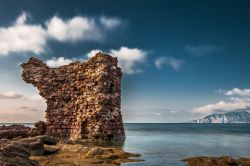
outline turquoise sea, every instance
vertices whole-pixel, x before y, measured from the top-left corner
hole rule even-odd
[[[221,156],[246,157],[250,157],[250,124],[172,124],[163,124],[133,123],[125,124],[126,135],[126,139],[122,147],[127,151],[142,154],[140,158],[145,160],[145,162],[137,163],[133,163],[121,164],[124,166],[185,166],[186,164],[180,161],[182,159],[195,156]],[[28,126],[33,126],[33,124],[24,124]]]

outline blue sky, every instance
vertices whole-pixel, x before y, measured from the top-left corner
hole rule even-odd
[[[85,61],[96,52],[100,50],[117,57],[124,74],[122,85],[122,111],[125,122],[186,122],[212,113],[242,110],[248,110],[250,106],[249,74],[250,70],[249,64],[250,60],[249,52],[250,44],[250,1],[187,1],[183,0],[171,1],[151,1],[137,2],[128,0],[119,2],[111,1],[45,1],[30,0],[18,1],[11,0],[6,2],[0,2],[0,122],[32,122],[44,118],[45,101],[39,97],[35,88],[23,82],[20,75],[21,70],[19,65],[30,57],[35,56],[43,60],[49,65],[54,67],[78,60]]]

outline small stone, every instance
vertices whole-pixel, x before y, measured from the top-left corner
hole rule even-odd
[[[87,158],[91,158],[97,156],[95,155],[103,154],[104,150],[98,147],[95,147],[93,148],[87,152],[88,153],[84,156]]]

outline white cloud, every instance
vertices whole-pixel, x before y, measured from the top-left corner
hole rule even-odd
[[[90,17],[78,16],[68,19],[63,19],[57,16],[53,17],[47,21],[40,24],[31,24],[27,23],[27,13],[23,12],[16,20],[12,26],[6,27],[0,27],[0,56],[5,56],[11,53],[22,53],[29,52],[33,53],[38,54],[45,52],[46,50],[48,40],[55,40],[61,42],[74,42],[87,40],[98,41],[102,40],[105,38],[107,31],[105,30],[113,29],[119,25],[123,22],[117,18],[100,17],[100,19],[92,18]]]
[[[0,95],[0,99],[17,99],[23,97],[22,95],[14,92],[4,92],[6,93],[1,93]]]
[[[107,53],[112,56],[118,58],[118,62],[120,67],[121,67],[123,72],[127,74],[134,74],[142,71],[138,68],[137,67],[136,65],[144,62],[145,58],[146,58],[147,52],[137,48],[135,48],[121,47],[120,49],[116,50],[112,49],[108,52]],[[93,57],[96,53],[101,52],[103,51],[99,50],[93,50],[88,53],[87,52],[87,57],[89,58]]]
[[[185,48],[185,50],[196,56],[200,56],[208,54],[217,50],[218,50],[218,47],[213,46],[209,45],[197,45],[199,46],[186,45]]]
[[[44,99],[39,95],[35,95],[31,97],[30,96],[30,100],[37,101],[42,101]]]
[[[146,58],[147,52],[137,48],[132,48],[122,47],[116,50],[112,49],[106,53],[114,57],[117,57],[118,59],[118,64],[122,69],[122,71],[126,74],[134,74],[142,71],[141,69],[137,67],[138,64],[142,64],[145,60]],[[58,67],[64,65],[66,65],[76,60],[83,61],[86,59],[80,58],[65,59],[64,57],[60,57],[58,58],[54,58],[46,61],[46,64],[50,67]],[[104,52],[101,50],[96,49],[90,51],[86,54],[87,58],[90,58],[94,56],[99,52]]]
[[[226,92],[225,95],[230,96],[234,95],[245,96],[250,96],[250,89],[242,89],[242,90],[238,88],[233,88],[233,89]]]
[[[23,12],[17,19],[16,21],[16,25],[21,25],[25,24],[25,23],[27,19],[27,13]]]
[[[101,24],[105,26],[105,27],[109,29],[114,28],[120,25],[121,25],[121,20],[117,18],[112,18],[104,17],[104,16],[100,18],[100,20]]]
[[[26,24],[26,13],[22,13],[17,19],[15,23],[11,26],[6,28],[0,27],[0,55],[5,56],[9,54],[14,52],[18,53],[23,52],[32,52],[36,54],[38,54],[44,52],[46,44],[46,32],[44,28],[40,25],[36,25],[34,24],[32,25]]]
[[[102,34],[100,33],[96,23],[95,20],[87,17],[84,17],[78,16],[68,20],[64,20],[56,16],[52,17],[47,23],[47,27],[48,35],[52,38],[62,42],[69,41],[73,42],[81,40],[98,40],[102,38]]]
[[[57,58],[53,58],[49,60],[46,61],[46,64],[50,67],[57,67],[70,64],[70,63],[74,61],[70,59],[66,59],[63,57],[59,57]]]
[[[228,91],[224,91],[223,89],[224,94],[229,97],[229,101],[228,102],[222,101],[219,102],[214,104],[210,104],[205,106],[199,107],[194,109],[194,111],[204,113],[223,112],[239,110],[246,109],[250,109],[250,89],[243,89],[235,88],[233,89]]]
[[[97,49],[93,50],[92,50],[86,54],[88,58],[94,57],[97,53],[102,52],[101,50]]]
[[[250,108],[250,103],[248,102],[236,101],[238,102],[227,102],[221,101],[219,102],[214,104],[210,104],[205,106],[199,107],[195,109],[196,112],[207,113],[212,113],[218,111],[233,111],[235,110],[246,109]]]
[[[159,69],[161,69],[164,64],[165,66],[165,64],[170,66],[171,67],[175,70],[177,70],[181,68],[184,64],[184,61],[182,60],[171,57],[160,57],[156,59],[155,62],[155,66]]]
[[[144,61],[147,54],[145,51],[136,48],[132,48],[122,47],[120,49],[116,50],[110,50],[110,55],[111,55],[118,58],[119,62],[119,64],[121,67],[124,73],[131,74],[137,73],[141,71],[141,69],[138,69],[136,66],[136,64],[141,63]]]

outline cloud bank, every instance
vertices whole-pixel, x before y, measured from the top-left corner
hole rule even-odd
[[[137,65],[141,64],[145,61],[147,53],[146,51],[136,48],[131,48],[125,47],[123,46],[116,50],[114,49],[109,50],[107,53],[108,54],[114,57],[117,57],[118,59],[118,64],[122,69],[122,71],[126,74],[134,74],[138,73],[142,71]],[[81,61],[85,61],[87,59],[86,58],[78,57],[79,58],[72,57],[74,58],[69,59],[62,57],[58,57],[60,58],[53,58],[46,61],[46,64],[50,67],[58,67],[64,65],[66,65],[72,62],[77,60]],[[86,55],[87,58],[88,59],[92,57],[96,55],[95,54],[99,52],[104,52],[101,50],[97,49],[89,51]]]
[[[61,42],[73,42],[90,40],[95,41],[99,41],[104,39],[107,31],[112,30],[116,28],[122,24],[121,20],[117,18],[110,18],[106,17],[94,18],[82,16],[76,16],[70,19],[63,19],[58,16],[54,16],[50,19],[43,23],[39,24],[31,24],[27,23],[29,17],[24,11],[15,21],[12,26],[6,27],[0,27],[0,56],[6,56],[12,53],[20,53],[29,52],[33,53],[38,54],[42,53],[46,51],[47,43],[50,40]]]
[[[13,92],[9,91],[11,92],[0,93],[0,99],[17,99],[23,97],[23,95]]]
[[[14,92],[7,92],[5,93],[1,93],[0,96],[0,122],[4,123],[7,122],[23,123],[24,122],[35,122],[40,120],[44,120],[46,104],[45,100],[40,97],[42,96],[36,95],[32,96],[28,96]]]
[[[194,111],[204,113],[208,113],[223,112],[239,110],[245,110],[250,109],[250,89],[246,89],[232,88],[234,89],[225,92],[224,95],[230,97],[228,102],[222,101],[219,102],[214,104],[211,104],[194,109]]]
[[[101,33],[98,28],[96,21],[94,19],[85,17],[78,16],[71,18],[73,19],[64,20],[58,17],[59,16],[55,16],[49,20],[46,24],[47,24],[47,33],[49,38],[57,40],[61,42],[65,42],[69,41],[70,42],[74,42],[82,40],[99,40],[103,37]]]
[[[0,27],[0,56],[9,55],[10,53],[31,52],[37,54],[41,53],[45,51],[46,41],[47,39],[46,30],[40,25],[33,24],[33,25],[26,24],[27,17],[26,13],[22,13],[24,14],[20,15],[12,26],[6,28]]]
[[[239,96],[249,96],[250,98],[250,89],[242,89],[242,90],[238,88],[233,88],[233,89],[226,92],[225,95],[230,96],[238,95]]]

